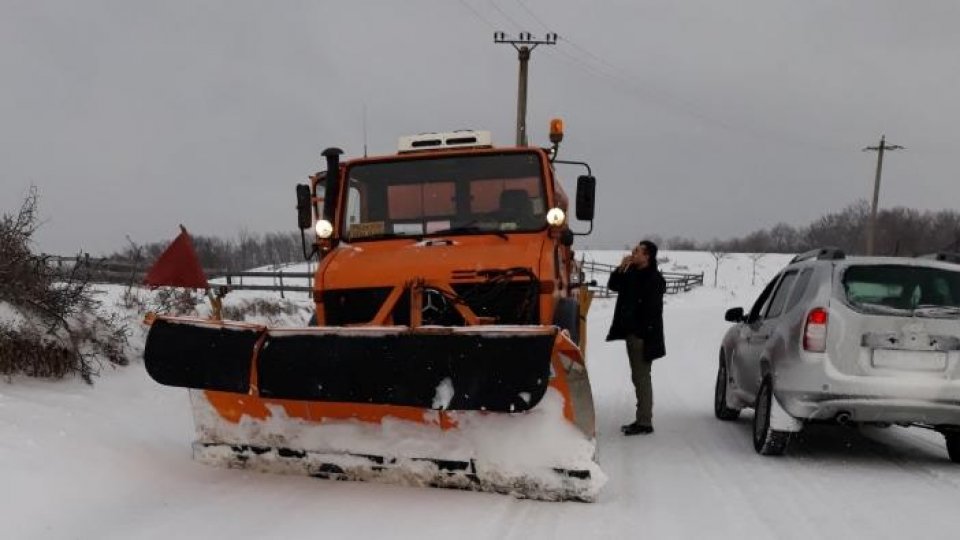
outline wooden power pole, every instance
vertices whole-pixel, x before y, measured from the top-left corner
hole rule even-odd
[[[539,45],[555,45],[557,41],[557,33],[547,33],[543,39],[536,39],[528,32],[521,32],[517,39],[508,38],[504,32],[494,32],[494,42],[500,44],[510,44],[517,50],[519,62],[517,114],[516,146],[527,146],[526,118],[528,65],[532,50]]]
[[[877,212],[883,160],[885,151],[900,150],[905,148],[903,146],[895,145],[890,145],[885,142],[885,135],[882,135],[878,146],[866,147],[862,151],[878,151],[878,156],[872,200],[870,218],[868,226],[866,244],[866,252],[867,256],[875,254],[875,252]]]

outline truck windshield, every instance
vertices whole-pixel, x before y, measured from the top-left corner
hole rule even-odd
[[[859,265],[849,267],[844,273],[842,279],[843,289],[847,300],[853,307],[865,312],[881,314],[954,318],[960,316],[960,272],[936,268],[901,265]]]
[[[349,185],[342,237],[350,241],[388,237],[488,233],[502,235],[506,233],[539,230],[545,227],[546,204],[543,186],[542,166],[539,154],[532,152],[449,156],[356,164],[348,170]]]

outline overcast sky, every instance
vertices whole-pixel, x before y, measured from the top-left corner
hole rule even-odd
[[[364,108],[370,153],[393,153],[399,135],[466,128],[491,129],[496,144],[513,144],[517,69],[515,50],[492,42],[493,30],[559,33],[560,43],[533,51],[528,122],[532,142],[546,145],[549,117],[562,116],[568,129],[561,156],[589,161],[598,179],[598,216],[593,235],[580,241],[583,247],[619,247],[649,235],[713,238],[741,235],[781,221],[798,226],[871,194],[876,153],[860,151],[886,133],[890,142],[908,147],[885,159],[881,205],[957,209],[960,187],[955,161],[960,100],[960,1],[844,1],[602,1],[543,0],[267,1],[0,0],[0,213],[15,212],[31,184],[38,187],[44,223],[36,238],[39,250],[67,254],[82,250],[100,254],[124,248],[127,236],[137,243],[173,239],[181,222],[194,233],[235,238],[241,228],[251,232],[296,231],[294,185],[322,167],[320,151],[338,145],[351,156],[362,154]]]

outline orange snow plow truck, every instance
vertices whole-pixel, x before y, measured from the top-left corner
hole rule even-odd
[[[263,471],[300,473],[324,478],[380,481],[497,492],[544,500],[594,500],[606,477],[597,465],[593,401],[585,362],[586,314],[591,298],[571,248],[575,234],[568,225],[568,201],[554,170],[559,163],[584,167],[587,173],[577,180],[576,218],[593,226],[595,180],[587,163],[555,160],[563,124],[556,120],[551,125],[552,147],[493,147],[488,131],[463,131],[402,137],[397,155],[341,160],[338,148],[324,151],[327,169],[297,187],[298,219],[308,260],[319,255],[313,288],[316,312],[308,325],[298,328],[272,328],[248,323],[161,316],[152,320],[143,357],[149,374],[160,384],[189,388],[197,432],[193,457],[204,462]]]

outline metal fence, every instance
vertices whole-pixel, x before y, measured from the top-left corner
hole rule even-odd
[[[596,281],[596,285],[591,285],[590,289],[598,297],[608,298],[616,295],[616,291],[612,291],[606,287],[610,273],[617,269],[616,265],[602,263],[586,260],[580,262],[587,281]],[[666,294],[675,294],[688,291],[694,287],[703,285],[704,273],[661,272],[666,282]]]

